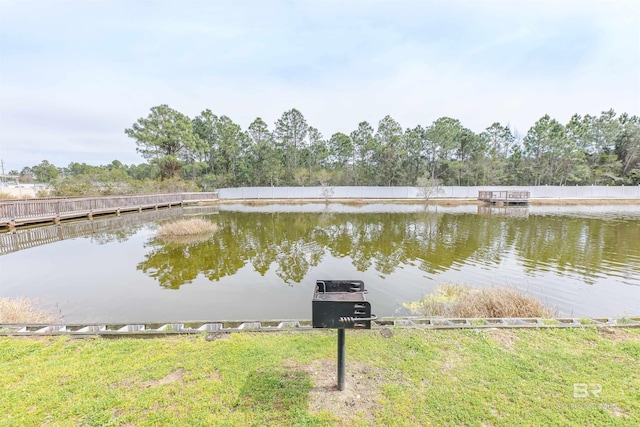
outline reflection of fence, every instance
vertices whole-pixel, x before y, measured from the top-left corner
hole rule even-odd
[[[503,203],[507,204],[514,203],[528,203],[530,195],[530,191],[512,190],[502,190],[500,191],[479,191],[478,198],[479,201],[483,201],[491,203]]]
[[[58,222],[65,219],[84,217],[90,218],[94,215],[114,213],[119,214],[126,211],[141,211],[147,209],[157,209],[161,207],[168,207],[203,201],[217,200],[217,193],[176,193],[174,194],[136,195],[81,198],[55,198],[0,201],[0,225],[8,225],[12,227],[16,225],[43,222]]]
[[[192,208],[167,209],[146,211],[139,214],[128,214],[120,216],[113,216],[87,221],[64,222],[57,225],[52,225],[22,229],[7,233],[0,233],[0,255],[47,244],[67,239],[96,235],[112,232],[121,232],[129,228],[140,226],[144,223],[180,217],[189,214],[208,214],[217,213],[217,207],[200,207]]]
[[[477,198],[479,191],[498,191],[502,190],[517,191],[530,191],[530,198],[615,198],[636,199],[640,198],[640,185],[635,186],[524,186],[520,187],[488,186],[438,186],[437,190],[431,198],[466,198],[473,199]],[[218,193],[221,199],[325,199],[326,187],[244,187],[220,189]],[[420,187],[380,187],[347,186],[343,187],[329,187],[334,190],[330,198],[341,199],[425,199]]]
[[[213,207],[211,206],[185,206],[182,210],[184,216],[194,216],[203,215],[218,214],[219,210],[218,206]]]
[[[507,206],[499,207],[491,205],[477,206],[477,211],[478,215],[508,217],[525,218],[529,216],[529,206]]]

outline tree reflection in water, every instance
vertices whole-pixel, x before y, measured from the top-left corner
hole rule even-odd
[[[638,219],[610,221],[597,218],[533,215],[523,218],[510,218],[425,211],[417,213],[290,213],[221,212],[215,218],[220,230],[208,240],[186,244],[166,243],[153,238],[147,245],[149,251],[137,268],[157,280],[162,287],[175,289],[196,279],[201,274],[213,282],[236,273],[249,263],[262,277],[271,269],[287,284],[301,283],[311,268],[318,266],[327,255],[336,258],[348,258],[358,271],[373,269],[381,275],[389,275],[399,268],[412,265],[427,273],[437,273],[465,263],[496,265],[506,257],[516,256],[527,272],[548,270],[563,274],[579,274],[587,283],[604,275],[624,276],[625,283],[640,286],[640,228]]]

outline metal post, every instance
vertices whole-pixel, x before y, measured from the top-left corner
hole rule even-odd
[[[338,367],[337,382],[337,387],[340,391],[344,390],[345,363],[345,328],[338,328],[338,359],[337,363]]]

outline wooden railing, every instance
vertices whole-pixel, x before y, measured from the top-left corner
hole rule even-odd
[[[203,201],[217,200],[217,193],[175,193],[173,194],[164,194],[117,196],[72,198],[59,198],[12,200],[6,200],[0,201],[0,223],[13,223],[27,222],[38,219],[61,219],[86,215],[154,208]]]

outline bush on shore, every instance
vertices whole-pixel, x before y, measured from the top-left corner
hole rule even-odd
[[[60,320],[61,317],[52,312],[42,310],[36,307],[34,302],[27,298],[0,298],[0,323],[53,323]]]
[[[554,313],[532,296],[507,288],[474,289],[458,285],[446,284],[438,287],[436,293],[424,296],[420,301],[405,304],[413,313],[426,316],[438,316],[458,318],[510,318],[514,317],[531,318],[539,317],[544,318],[554,317]]]
[[[157,237],[164,238],[176,238],[194,236],[207,235],[215,233],[218,229],[216,224],[206,220],[198,218],[194,218],[192,219],[183,219],[165,224],[160,227],[157,232]]]

